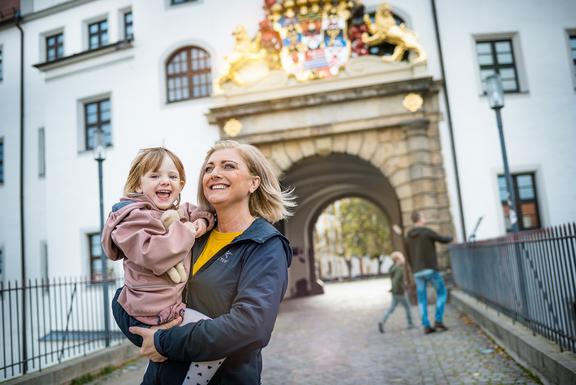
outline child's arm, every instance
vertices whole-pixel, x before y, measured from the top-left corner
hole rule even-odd
[[[178,221],[174,222],[167,232],[160,219],[155,218],[144,210],[135,210],[112,230],[111,237],[115,245],[123,252],[126,257],[135,263],[150,270],[156,275],[162,275],[183,260],[190,251],[194,243],[195,237],[195,232],[191,231],[190,227]]]
[[[214,224],[214,215],[209,211],[201,210],[197,207],[185,201],[180,207],[178,211],[180,218],[190,222],[194,222],[201,218],[205,220],[206,228],[202,234],[197,234],[197,238],[198,237],[207,231],[213,228]],[[197,226],[197,230],[200,230]]]

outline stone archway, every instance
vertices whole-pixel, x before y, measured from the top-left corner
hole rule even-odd
[[[453,232],[439,137],[438,83],[427,76],[422,76],[423,66],[402,63],[381,67],[363,73],[322,82],[244,90],[214,97],[215,105],[208,115],[209,121],[220,126],[223,139],[230,137],[223,128],[232,118],[243,128],[234,139],[254,144],[268,157],[285,184],[293,184],[301,201],[294,217],[286,222],[283,227],[298,252],[295,261],[303,258],[305,267],[294,265],[291,269],[291,285],[287,295],[296,293],[296,282],[305,279],[310,293],[321,292],[321,286],[317,285],[314,270],[310,265],[310,244],[306,239],[310,230],[310,223],[320,207],[336,197],[355,195],[364,196],[377,203],[389,216],[391,221],[399,225],[410,225],[410,215],[413,210],[424,211],[431,227],[444,233]],[[415,108],[406,107],[407,95],[417,95],[423,103]],[[401,248],[401,238],[393,239],[395,247]],[[447,256],[441,256],[440,264],[447,266]],[[313,181],[307,186],[306,178]]]

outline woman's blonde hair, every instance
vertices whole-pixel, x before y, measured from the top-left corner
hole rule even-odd
[[[179,174],[181,186],[183,188],[185,184],[186,178],[183,165],[180,159],[171,151],[162,147],[153,147],[139,150],[138,154],[132,162],[128,176],[124,188],[124,196],[128,196],[137,193],[137,191],[141,186],[141,177],[150,171],[157,171],[160,167],[166,156],[170,157],[174,164]],[[174,206],[178,206],[181,197],[179,196]]]
[[[206,198],[203,191],[203,179],[205,172],[205,166],[208,160],[213,153],[219,150],[228,149],[236,149],[246,164],[250,174],[260,178],[260,186],[250,195],[249,202],[249,210],[252,215],[262,217],[271,223],[275,223],[292,215],[289,209],[296,206],[292,190],[286,191],[282,191],[278,179],[274,173],[270,164],[258,148],[249,144],[240,143],[230,140],[218,141],[209,149],[204,160],[200,173],[198,188],[198,205],[207,210],[214,210]]]
[[[394,262],[397,263],[401,264],[405,263],[405,258],[402,252],[398,251],[395,251],[391,253],[391,257]]]

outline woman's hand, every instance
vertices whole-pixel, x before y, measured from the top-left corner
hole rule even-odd
[[[156,326],[150,328],[136,327],[130,327],[129,330],[132,333],[140,336],[144,339],[140,351],[141,354],[147,356],[151,361],[156,362],[163,362],[168,359],[162,355],[156,350],[154,342],[154,335],[158,329],[168,329],[178,325],[182,322],[182,318],[179,317],[174,320],[168,323]]]

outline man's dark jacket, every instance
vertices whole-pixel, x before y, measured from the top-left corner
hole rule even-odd
[[[431,229],[423,226],[416,226],[407,233],[406,240],[406,244],[408,251],[408,259],[413,272],[414,273],[427,269],[438,270],[437,255],[435,247],[435,242],[448,243],[452,241],[452,236],[441,236]]]
[[[262,360],[261,350],[269,342],[280,304],[286,290],[288,278],[287,272],[292,256],[288,240],[269,223],[263,219],[256,219],[248,229],[221,250],[203,266],[195,275],[190,277],[183,298],[187,306],[214,318],[156,332],[154,339],[156,350],[170,360],[160,364],[150,363],[142,384],[181,384],[191,362],[211,361],[227,357],[208,385],[258,385],[261,381]],[[197,259],[209,238],[207,234],[196,241],[192,251],[193,260]]]

